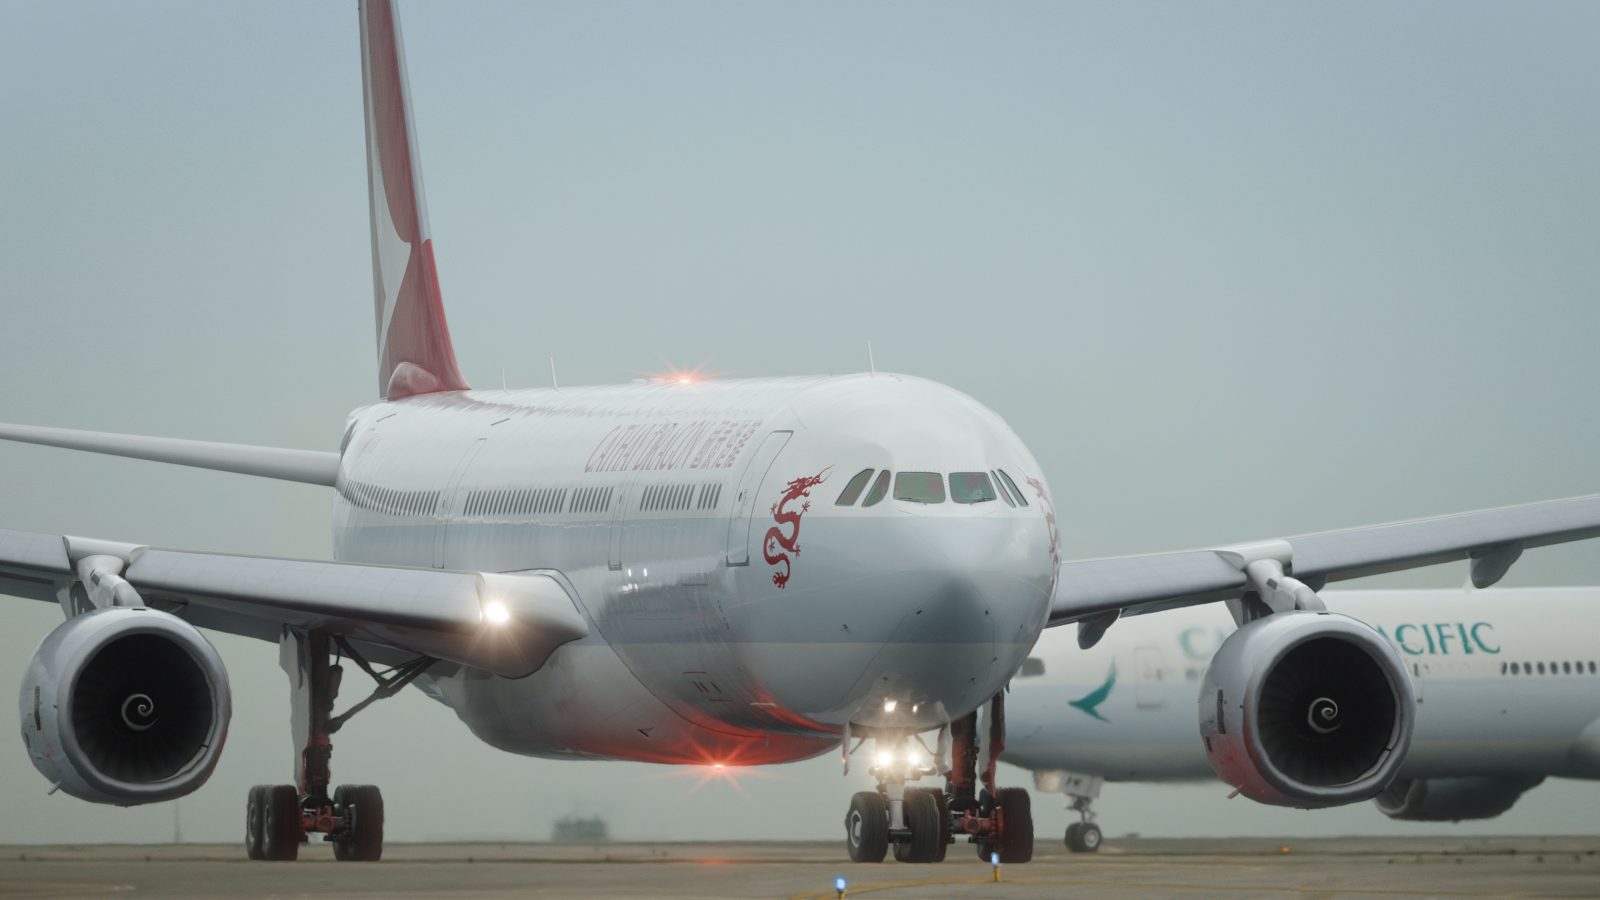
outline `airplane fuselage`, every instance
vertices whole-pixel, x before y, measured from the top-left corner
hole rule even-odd
[[[1415,731],[1400,776],[1407,779],[1481,775],[1600,778],[1600,654],[1590,630],[1578,625],[1592,618],[1596,588],[1496,588],[1485,589],[1324,592],[1329,610],[1353,616],[1377,627],[1399,651],[1411,674],[1417,702]],[[1064,635],[1047,637],[1035,651],[1045,672],[1015,681],[1009,698],[1007,760],[1035,770],[1060,770],[1120,781],[1206,780],[1213,777],[1197,729],[1198,690],[1204,668],[1234,627],[1226,609],[1213,605],[1118,621],[1099,646],[1083,652]]]
[[[346,433],[335,522],[335,555],[341,560],[489,572],[558,571],[591,623],[591,637],[562,647],[539,673],[514,681],[464,669],[426,679],[422,689],[447,704],[486,742],[517,753],[690,763],[769,763],[804,758],[835,747],[844,725],[929,730],[977,708],[1009,679],[1044,628],[1057,552],[1049,491],[1033,456],[998,416],[967,396],[923,379],[880,375],[670,383],[420,396],[358,409]],[[954,496],[965,484],[951,474],[982,473],[994,487],[987,499]],[[871,469],[868,483],[849,506],[836,502],[858,473]],[[937,480],[942,503],[910,498]],[[880,472],[892,473],[877,501],[868,506]],[[1023,496],[1021,504],[998,481],[1008,475]]]

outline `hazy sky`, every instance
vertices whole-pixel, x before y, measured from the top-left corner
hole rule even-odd
[[[871,338],[879,367],[943,380],[997,409],[1028,443],[1054,483],[1068,556],[1156,551],[1597,491],[1600,300],[1600,6],[1588,3],[583,3],[402,5],[418,131],[446,304],[465,376],[479,386],[545,384],[552,353],[564,384],[626,380],[670,361],[741,375],[860,371]],[[347,413],[377,389],[355,3],[0,3],[0,420],[333,450]],[[551,820],[574,809],[602,813],[623,837],[834,837],[859,774],[841,780],[834,758],[750,773],[738,789],[658,766],[525,760],[479,745],[445,708],[411,692],[366,711],[335,741],[335,779],[384,786],[392,838],[545,837]],[[0,526],[222,551],[326,558],[332,495],[327,489],[0,444]],[[180,804],[185,838],[238,840],[248,786],[288,777],[287,688],[271,645],[217,636],[233,679],[235,716],[227,750],[211,784]],[[1108,787],[1100,807],[1107,834],[1438,832],[1447,826],[1390,823],[1368,805],[1321,813],[1267,810],[1206,787]],[[0,740],[0,842],[169,839],[172,807],[117,810],[49,796],[15,740]],[[1463,832],[1596,831],[1600,784],[1543,785],[1505,816]],[[2,600],[0,696],[11,696],[33,647],[61,618],[52,606]],[[1508,584],[1600,583],[1600,545],[1528,553]],[[1054,798],[1035,798],[1041,836],[1068,821]],[[1463,566],[1386,582],[1458,585]]]

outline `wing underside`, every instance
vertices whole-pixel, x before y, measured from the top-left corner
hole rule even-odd
[[[1472,583],[1483,588],[1497,581],[1525,549],[1600,536],[1600,494],[1535,503],[1196,550],[1064,562],[1058,567],[1050,620],[1051,625],[1100,620],[1219,600],[1236,600],[1258,587],[1251,579],[1251,566],[1267,560],[1280,572],[1315,590],[1331,582],[1462,560],[1472,560]]]
[[[536,671],[559,645],[588,635],[588,625],[565,578],[551,569],[508,574],[451,571],[178,551],[63,536],[0,530],[0,591],[61,605],[70,614],[105,605],[145,604],[174,613],[204,628],[275,641],[285,628],[324,631],[394,655],[430,657],[514,677]]]

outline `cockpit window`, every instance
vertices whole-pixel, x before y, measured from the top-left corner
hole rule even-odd
[[[1015,507],[1016,503],[1013,499],[1009,491],[1001,485],[998,491],[1000,498],[1009,506]],[[994,475],[994,482],[999,485],[999,478],[997,473],[990,473]]]
[[[882,501],[888,493],[890,482],[890,474],[889,470],[882,470],[874,482],[863,503],[863,507],[871,507]]]
[[[957,504],[972,504],[996,500],[996,491],[988,475],[983,472],[954,472],[949,475],[950,499]]]
[[[1004,485],[1008,488],[1018,503],[1023,506],[1029,506],[1026,496],[1017,488],[1015,483],[1009,475],[1003,470],[996,470],[1000,476]]]
[[[900,472],[895,475],[894,499],[927,504],[943,503],[945,499],[945,488],[942,474],[935,472]]]
[[[852,506],[859,498],[874,471],[871,467],[861,471],[851,478],[836,501],[837,506]]]

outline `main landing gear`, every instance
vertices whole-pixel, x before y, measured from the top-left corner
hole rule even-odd
[[[965,835],[981,860],[1024,864],[1032,859],[1033,826],[1029,793],[1022,788],[996,788],[995,768],[1004,746],[1004,702],[1002,693],[987,703],[988,749],[980,745],[978,713],[968,715],[941,730],[937,747],[931,751],[915,736],[904,734],[876,734],[877,764],[869,770],[879,780],[878,790],[855,793],[845,818],[846,843],[852,862],[882,862],[892,845],[896,861],[911,863],[941,863],[957,835]],[[942,772],[945,776],[945,788],[908,788],[906,783]]]
[[[345,641],[322,632],[304,632],[287,629],[280,639],[280,662],[291,680],[291,721],[296,747],[297,785],[258,785],[248,792],[245,847],[250,860],[294,860],[311,834],[320,834],[333,845],[335,860],[378,861],[383,853],[384,806],[381,791],[373,785],[342,785],[330,794],[332,735],[349,719],[375,701],[392,696],[424,672],[434,660],[422,656],[382,673],[375,670]],[[373,694],[338,717],[331,714],[342,677],[342,667],[329,659],[333,644],[379,683]]]

